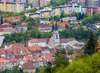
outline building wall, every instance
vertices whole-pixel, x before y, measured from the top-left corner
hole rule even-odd
[[[60,12],[60,8],[56,8],[55,11],[55,15],[60,15],[61,13]]]
[[[44,18],[46,18],[50,17],[49,14],[50,16],[49,12],[44,12]]]
[[[40,6],[44,6],[45,4],[45,0],[40,0]]]
[[[35,69],[23,69],[24,72],[33,73],[35,73]]]
[[[3,11],[4,11],[4,4],[0,3],[0,10]]]
[[[38,7],[39,5],[39,0],[34,0],[33,5],[33,7]]]

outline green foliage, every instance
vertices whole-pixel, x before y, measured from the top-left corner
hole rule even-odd
[[[53,24],[54,22],[54,20],[50,20],[50,23]]]
[[[12,22],[6,19],[2,22],[9,23],[10,23]]]
[[[82,20],[82,24],[85,25],[89,24],[93,24],[97,22],[100,22],[99,18],[100,20],[100,13],[96,13],[92,15],[90,15],[90,14],[86,12],[84,15],[84,19]]]
[[[72,29],[74,30],[69,29],[65,29],[61,31],[59,31],[60,38],[73,38],[73,37],[78,40],[81,39],[82,40],[83,39],[87,39],[89,35],[87,34],[89,34],[89,30],[85,30],[83,27],[79,27],[76,29]],[[98,36],[97,35],[97,37],[98,37]]]
[[[58,68],[58,71],[56,73],[66,73],[67,71],[68,73],[99,73],[100,72],[100,52],[96,53],[91,56],[84,57],[82,60],[79,60],[79,61],[74,61],[68,65],[65,69],[63,68],[63,69],[60,69],[60,67]],[[59,70],[60,69],[60,70]]]
[[[86,44],[84,48],[84,53],[90,55],[91,55],[96,52],[97,42],[95,38],[95,35],[94,35],[92,30],[90,30],[89,38],[88,39]]]
[[[40,10],[44,8],[44,6],[42,6],[38,8],[40,9]]]
[[[67,54],[70,55],[74,54],[73,53],[72,49],[71,51],[70,49]]]
[[[64,17],[70,17],[72,15],[70,14],[64,13]]]
[[[10,35],[6,34],[3,35],[5,36],[4,43],[19,43],[26,44],[26,41],[30,40],[32,38],[49,38],[53,35],[50,33],[43,33],[38,30],[30,30],[32,31],[27,31],[24,33],[18,32],[14,32]]]
[[[0,71],[0,73],[29,73],[27,72],[23,72],[23,70],[18,68],[18,66],[16,66],[12,69],[14,70],[10,70]]]

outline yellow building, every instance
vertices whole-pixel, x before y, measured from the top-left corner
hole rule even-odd
[[[1,11],[10,12],[14,12],[14,13],[18,12],[19,14],[19,12],[24,11],[24,3],[20,3],[8,2],[0,2],[0,9]]]
[[[50,16],[50,12],[44,12],[44,18],[49,18]]]

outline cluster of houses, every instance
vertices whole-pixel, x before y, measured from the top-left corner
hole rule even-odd
[[[57,15],[61,15],[62,11],[64,11],[64,13],[69,13],[78,12],[83,13],[87,12],[91,14],[93,14],[93,12],[97,13],[100,12],[100,7],[92,7],[80,6],[76,6],[73,4],[71,5],[58,6],[54,7],[45,7],[44,9],[40,10],[38,10],[34,13],[26,13],[25,15],[28,17],[37,18],[35,17],[44,18],[49,18],[52,14],[53,16]]]
[[[4,23],[0,25],[0,35],[9,34],[10,34],[15,31],[16,32],[25,32],[27,30],[27,26],[26,23],[23,22],[22,24],[14,26],[16,27],[14,28],[11,27],[13,26],[9,23]]]
[[[78,42],[76,39],[72,38],[63,39],[59,39],[59,36],[57,24],[56,22],[53,35],[51,38],[39,39],[32,39],[26,42],[26,46],[23,44],[17,43],[9,44],[11,43],[5,44],[5,49],[0,49],[0,70],[2,70],[2,71],[7,69],[9,70],[13,69],[14,66],[18,65],[19,68],[23,69],[23,71],[26,71],[30,73],[35,73],[35,70],[37,67],[46,66],[49,61],[52,63],[55,61],[55,54],[57,50],[58,48],[59,50],[59,45],[63,46],[61,47],[65,49],[66,53],[66,58],[70,58],[69,59],[74,56],[75,56],[76,50],[81,50],[82,48],[85,44],[82,42]],[[67,55],[68,50],[71,50],[75,53],[71,56],[72,55]]]

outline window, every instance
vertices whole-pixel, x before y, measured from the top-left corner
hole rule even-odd
[[[58,39],[58,35],[56,35],[56,39]]]
[[[26,0],[26,3],[28,3],[28,0]]]
[[[13,1],[16,2],[16,0]]]

